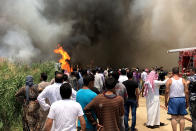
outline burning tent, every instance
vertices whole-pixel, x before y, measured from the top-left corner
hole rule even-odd
[[[191,47],[193,48],[188,48],[174,49],[166,51],[169,53],[174,53],[179,52],[179,62],[178,60],[179,67],[183,74],[185,70],[186,69],[190,69],[188,68],[196,67],[196,47]]]

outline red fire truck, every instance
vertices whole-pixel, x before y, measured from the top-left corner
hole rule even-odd
[[[178,52],[179,54],[179,62],[178,60],[179,67],[183,74],[184,73],[185,73],[186,70],[192,68],[192,67],[196,67],[196,47],[190,47],[192,48],[188,48],[174,49],[166,51],[169,53],[174,53]]]

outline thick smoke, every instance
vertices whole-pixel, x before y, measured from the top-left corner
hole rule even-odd
[[[124,64],[126,65],[130,63],[129,58],[124,56],[129,52],[130,46],[129,48],[131,42],[130,38],[129,27],[129,19],[128,15],[129,9],[129,1],[115,0],[109,0],[105,1],[97,0],[81,0],[83,1],[75,0],[58,0],[58,2],[54,2],[53,0],[45,0],[45,9],[43,15],[47,17],[51,22],[57,22],[70,20],[73,21],[72,30],[68,37],[61,40],[61,43],[65,45],[64,47],[71,50],[72,54],[72,60],[77,63],[85,64],[104,65],[118,66]]]
[[[8,0],[1,0],[0,3],[0,57],[7,57],[11,59],[18,59],[22,61],[30,62],[38,58],[47,58],[43,56],[50,57],[47,55],[53,55],[52,51],[56,47],[59,40],[63,35],[65,38],[69,31],[70,23],[68,22],[64,23],[60,25],[56,23],[50,23],[45,17],[41,15],[40,11],[43,10],[43,4],[38,0],[14,0],[16,1]]]
[[[172,66],[177,64],[178,54],[166,54],[167,49],[179,48],[192,47],[196,46],[195,42],[196,38],[194,31],[196,28],[196,24],[194,24],[196,21],[196,16],[193,14],[196,10],[196,0],[183,1],[185,0],[171,0],[173,1],[167,0],[135,0],[131,6],[130,11],[130,16],[134,21],[138,18],[140,18],[140,23],[138,26],[138,37],[137,42],[139,43],[137,47],[138,54],[138,58],[135,63],[143,64],[147,63],[147,65],[152,65],[158,63],[159,65],[163,65],[170,69]],[[134,53],[133,56],[137,54]]]
[[[196,37],[194,31],[196,27],[195,23],[196,17],[194,14],[195,10],[196,2],[193,0],[186,1],[182,0],[158,0],[87,0],[33,0],[29,1],[23,0],[0,0],[0,56],[12,58],[18,58],[30,62],[38,58],[41,59],[56,55],[52,51],[60,42],[71,55],[73,63],[101,65],[104,66],[108,65],[113,66],[152,66],[157,65],[170,67],[171,66],[177,64],[177,55],[165,53],[169,49],[195,46],[194,41]]]

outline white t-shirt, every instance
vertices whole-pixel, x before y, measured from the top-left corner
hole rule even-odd
[[[146,72],[142,72],[141,77],[142,80],[145,81],[147,77],[147,73]]]
[[[80,104],[72,100],[68,99],[64,100],[61,100],[57,101],[51,105],[50,110],[48,116],[48,118],[53,119],[53,124],[52,131],[76,131],[76,123],[77,117],[85,115],[84,114],[82,108]]]
[[[100,92],[103,86],[103,80],[101,75],[97,73],[96,72],[94,83],[94,85]]]
[[[125,75],[120,75],[118,81],[122,83],[127,80],[128,80],[128,77]]]

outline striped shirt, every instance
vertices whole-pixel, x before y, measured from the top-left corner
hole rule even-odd
[[[86,115],[88,119],[92,124],[96,124],[95,118],[94,120],[91,113],[91,110],[95,111],[96,114],[99,121],[99,124],[103,126],[103,129],[101,130],[114,131],[120,131],[122,120],[121,122],[121,118],[124,114],[124,102],[122,97],[120,96],[118,96],[110,97],[103,94],[100,94],[92,100],[92,102],[87,105],[84,110]]]

